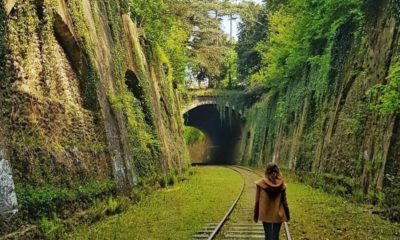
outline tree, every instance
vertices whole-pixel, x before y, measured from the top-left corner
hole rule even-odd
[[[241,14],[242,22],[239,26],[239,40],[236,49],[238,56],[238,75],[242,82],[245,82],[248,77],[254,73],[260,70],[262,66],[262,60],[260,54],[256,48],[258,43],[262,41],[266,38],[267,32],[267,20],[266,7],[255,4],[252,2],[246,2],[241,5],[241,9],[240,14]]]
[[[216,0],[209,0],[205,1],[197,0],[193,0],[191,3],[192,14],[190,20],[193,27],[191,33],[191,38],[189,44],[191,63],[190,67],[197,80],[200,82],[206,80],[210,81],[210,86],[215,86],[216,82],[220,80],[221,71],[221,66],[224,61],[224,56],[228,49],[228,44],[226,40],[226,37],[220,27],[221,21],[221,17],[224,12],[223,4],[227,4]]]

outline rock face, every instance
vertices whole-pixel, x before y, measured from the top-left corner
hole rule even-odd
[[[67,187],[80,185],[93,181],[113,180],[120,189],[136,183],[138,177],[144,178],[152,174],[165,174],[171,170],[180,171],[188,167],[189,159],[182,135],[182,122],[178,92],[173,89],[171,76],[163,69],[162,50],[158,47],[149,45],[144,37],[139,36],[137,28],[118,1],[60,0],[48,1],[21,0],[17,1],[4,1],[0,15],[5,21],[1,21],[1,62],[5,62],[5,68],[0,68],[1,83],[0,96],[0,145],[10,161],[1,160],[2,166],[6,167],[7,183],[13,182],[9,177],[11,168],[16,186],[44,187],[48,186]],[[8,209],[1,192],[0,210]],[[15,203],[15,195],[11,195],[10,202]]]
[[[17,200],[16,195],[14,189],[15,188],[12,176],[11,169],[10,164],[9,166],[9,161],[5,159],[2,151],[0,149],[0,215],[2,218],[6,218],[15,213],[16,213],[17,205]]]
[[[390,5],[391,1],[374,1],[374,7],[368,10],[367,16],[368,20],[362,30],[358,32],[351,22],[345,22],[338,29],[332,48],[332,58],[329,68],[329,92],[321,97],[312,92],[303,98],[297,110],[278,119],[280,104],[275,96],[271,92],[265,95],[262,102],[257,103],[247,114],[247,120],[245,133],[248,137],[242,139],[241,160],[243,164],[258,165],[263,165],[268,162],[274,161],[285,167],[299,172],[328,173],[345,180],[351,187],[351,191],[358,189],[363,192],[384,190],[388,199],[400,198],[398,193],[400,176],[399,151],[399,125],[400,117],[399,113],[385,116],[370,107],[378,100],[367,96],[367,91],[377,84],[386,84],[392,67],[399,62],[400,51],[399,44],[399,21],[391,13]],[[290,87],[294,89],[304,89],[311,82],[312,74],[320,70],[311,67],[304,70],[304,76],[300,76],[298,80],[299,84]]]

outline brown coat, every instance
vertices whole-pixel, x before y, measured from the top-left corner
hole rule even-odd
[[[286,198],[286,187],[281,177],[273,181],[266,178],[263,178],[255,182],[257,187],[255,208],[254,211],[254,221],[260,221],[270,223],[281,223],[286,222],[290,220],[290,215],[288,206]]]

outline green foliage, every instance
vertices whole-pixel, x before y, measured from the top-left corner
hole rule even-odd
[[[205,139],[206,137],[203,132],[200,131],[200,130],[193,127],[185,126],[184,131],[184,137],[187,145],[192,145],[196,143]]]
[[[68,189],[65,189],[52,186],[45,187],[38,189],[31,186],[26,186],[22,187],[17,185],[16,190],[19,202],[21,206],[21,210],[25,212],[30,216],[34,218],[38,218],[41,216],[51,216],[53,212],[57,212],[63,205],[63,203],[70,202],[76,199],[76,193]]]
[[[140,189],[138,188],[132,188],[131,192],[130,197],[134,203],[137,203],[141,201],[143,197],[143,195]]]
[[[118,198],[114,198],[110,197],[107,201],[107,212],[106,210],[107,215],[113,215],[118,214],[124,212],[129,209],[130,204],[130,200],[128,198],[124,197]]]
[[[388,78],[388,84],[379,84],[370,89],[367,94],[372,98],[372,102],[373,101],[378,98],[377,103],[374,102],[370,104],[371,108],[377,110],[384,115],[393,114],[400,110],[400,63],[397,63],[390,68],[390,72]]]
[[[284,86],[289,81],[296,81],[296,79],[303,71],[304,66],[308,62],[312,63],[313,58],[320,55],[331,54],[328,50],[333,43],[334,38],[340,26],[350,20],[355,21],[361,20],[361,1],[357,0],[348,0],[334,1],[328,0],[318,4],[308,0],[292,0],[287,3],[282,5],[268,15],[268,31],[269,35],[266,40],[258,45],[258,50],[262,56],[263,62],[265,67],[260,71],[261,76],[257,74],[252,81],[261,81],[268,86],[275,87]],[[317,79],[320,81],[327,81],[327,79]],[[350,11],[344,11],[344,9],[353,9]],[[329,62],[324,63],[329,65]]]
[[[236,46],[236,50],[238,55],[238,77],[241,82],[247,82],[249,76],[256,72],[260,70],[261,66],[261,57],[259,53],[256,48],[257,44],[262,41],[266,38],[267,30],[267,23],[266,8],[260,5],[255,4],[251,2],[246,2],[241,13],[242,22],[239,25],[239,40]]]
[[[55,215],[53,215],[52,218],[42,217],[39,222],[39,228],[42,234],[44,239],[49,240],[57,240],[63,238],[65,233],[65,229],[63,224],[61,220]]]
[[[98,102],[97,90],[97,86],[99,79],[98,73],[95,69],[94,54],[94,47],[92,43],[89,26],[86,21],[84,12],[83,3],[80,1],[72,0],[68,1],[68,5],[71,10],[71,13],[74,20],[73,23],[78,33],[79,43],[82,44],[82,48],[85,61],[83,64],[85,64],[79,71],[80,77],[84,79],[81,85],[85,107],[87,107],[92,110],[98,110],[99,107]]]
[[[86,211],[85,216],[85,222],[90,224],[98,221],[102,219],[106,216],[107,208],[107,202],[103,201],[99,199],[96,199],[93,203],[93,205]]]
[[[400,2],[396,0],[391,0],[392,12],[394,16],[397,20],[398,21],[400,22]]]
[[[224,88],[236,88],[241,86],[243,84],[239,81],[237,72],[238,66],[238,56],[237,52],[233,49],[230,49],[228,53],[226,54],[224,62],[222,68],[222,72],[221,76],[223,79],[219,85],[219,87]]]
[[[162,175],[161,177],[160,175],[158,182],[161,188],[165,188],[167,185],[167,181],[166,177]]]
[[[101,195],[115,191],[115,184],[112,180],[109,180],[105,181],[95,181],[81,185],[80,184],[76,190],[78,194],[78,198],[80,199],[84,199],[87,201],[92,201],[97,197]]]
[[[347,58],[352,46],[358,45],[364,27],[363,0],[326,0],[322,1],[304,0],[289,0],[285,1],[268,1],[253,19],[264,19],[265,29],[265,36],[261,38],[262,32],[255,32],[260,28],[259,23],[244,22],[241,29],[242,36],[237,46],[251,46],[257,51],[248,54],[261,57],[247,68],[239,70],[244,74],[249,73],[246,84],[255,89],[260,88],[265,92],[261,101],[246,112],[246,123],[252,135],[243,161],[255,165],[259,165],[266,161],[270,161],[275,150],[273,145],[278,141],[287,141],[277,139],[280,134],[284,136],[299,125],[307,129],[299,141],[300,154],[296,157],[298,166],[292,166],[304,170],[312,170],[315,156],[315,149],[320,138],[319,133],[323,119],[318,118],[320,112],[327,107],[327,103],[334,96],[338,94],[344,62]],[[359,132],[360,128],[358,119],[349,119],[351,125],[349,131]],[[243,52],[239,56],[239,62],[246,62],[249,55]],[[283,145],[291,143],[279,142]],[[303,116],[310,119],[301,119]]]
[[[129,208],[131,203],[129,198],[123,197],[115,198],[109,197],[107,201],[96,199],[93,204],[85,213],[83,219],[85,223],[90,224],[94,223],[103,219],[108,216],[118,214],[127,211]],[[53,214],[49,217],[41,217],[38,224],[41,233],[44,239],[48,239],[50,240],[57,239],[61,239],[65,237],[66,229],[68,222],[58,218],[56,214]],[[73,226],[78,223],[72,223]]]
[[[166,0],[146,1],[148,0],[130,0],[129,3],[131,13],[136,22],[139,26],[144,28],[145,34],[151,45],[155,47],[160,46],[167,55],[168,61],[170,61],[172,66],[169,70],[173,76],[173,79],[175,86],[183,85],[185,78],[185,71],[188,61],[186,44],[189,37],[189,30],[187,25],[188,9],[185,3]]]
[[[86,183],[75,188],[69,188],[53,186],[36,187],[27,185],[16,185],[16,191],[21,210],[26,216],[34,219],[38,219],[43,216],[49,217],[56,213],[62,214],[68,204],[72,204],[77,201],[87,202],[91,202],[97,198],[102,197],[100,196],[111,194],[115,189],[115,184],[111,181],[105,181]]]
[[[385,194],[383,192],[372,189],[370,189],[367,194],[366,197],[366,201],[370,203],[371,204],[381,206],[384,204],[385,200]]]
[[[189,64],[189,68],[191,73],[190,84],[194,84],[196,80],[200,88],[202,82],[208,80],[209,87],[216,87],[221,79],[221,66],[223,65],[226,53],[229,51],[229,43],[225,35],[220,27],[222,16],[230,14],[233,9],[231,4],[227,1],[212,0],[206,1],[198,0],[194,0],[189,2],[190,11],[187,20],[189,26],[190,38],[188,44],[190,49],[189,54],[190,59]]]
[[[315,175],[314,181],[313,182],[313,186],[320,188],[321,188],[325,191],[342,196],[349,195],[353,194],[354,186],[355,185],[353,179],[343,176],[338,176],[331,174],[322,174],[320,175]]]
[[[233,115],[239,116],[239,113],[245,111],[245,107],[248,101],[249,96],[253,96],[252,95],[251,93],[247,93],[239,90],[224,90],[226,89],[219,91],[214,90],[209,92],[212,93],[217,93],[219,94],[215,96],[215,98],[217,105],[218,110],[220,114],[221,119],[223,119],[227,118],[230,122]],[[229,109],[226,109],[227,106],[229,106]],[[228,112],[228,116],[226,116],[227,114]]]
[[[118,94],[109,94],[109,100],[112,106],[124,113],[126,119],[132,154],[136,160],[132,163],[134,166],[139,176],[144,176],[158,169],[158,164],[157,160],[158,156],[158,141],[151,127],[146,123],[144,114],[142,110],[141,104],[138,99],[135,98],[131,92],[129,92],[126,85],[121,87],[121,92]]]
[[[168,177],[168,182],[167,180],[168,185],[173,186],[174,184],[178,182],[178,180],[176,176],[177,175],[172,174],[169,174]]]
[[[152,1],[142,0],[129,0],[130,11],[139,27],[144,27],[146,35],[150,41],[160,43],[164,42],[168,37],[169,32],[164,29],[166,28],[170,28],[172,24],[172,19],[168,13],[168,7],[164,0],[156,0]]]
[[[400,221],[400,209],[399,205],[400,199],[400,188],[398,187],[400,183],[400,177],[396,176],[388,175],[385,176],[387,182],[386,183],[386,187],[382,190],[385,195],[385,196],[383,204],[386,210],[386,216],[390,219],[394,221]]]

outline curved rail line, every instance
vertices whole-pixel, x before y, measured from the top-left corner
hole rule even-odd
[[[230,169],[237,172],[241,175],[243,179],[243,183],[240,191],[236,198],[227,212],[219,223],[215,225],[215,224],[211,226],[213,228],[211,232],[207,237],[203,235],[201,235],[203,239],[206,239],[211,240],[215,239],[220,232],[221,230],[226,224],[229,220],[229,218],[234,211],[238,203],[243,195],[246,183],[246,180],[243,174],[239,171],[234,168],[239,168],[252,173],[256,175],[261,176],[261,174],[251,169],[241,166],[235,166],[233,167],[227,167]],[[292,239],[289,232],[288,224],[284,222],[285,234],[286,240],[292,240]],[[196,235],[195,234],[193,239],[201,239],[195,237],[200,235]]]
[[[229,168],[239,173],[242,177],[243,181],[241,190],[237,197],[233,203],[228,211],[220,222],[211,234],[208,239],[209,240],[213,240],[217,235],[221,229],[228,220],[229,217],[235,208],[240,199],[243,194],[245,185],[245,181],[244,177],[240,172],[233,168]]]

